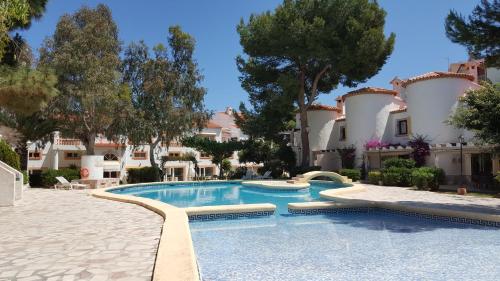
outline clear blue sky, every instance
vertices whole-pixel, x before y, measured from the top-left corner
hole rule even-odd
[[[275,8],[282,1],[274,0],[146,0],[139,1],[117,0],[85,1],[81,0],[49,0],[47,10],[42,19],[34,23],[30,29],[22,32],[34,50],[39,48],[44,38],[53,34],[58,18],[65,13],[72,13],[83,5],[93,7],[98,3],[104,3],[110,7],[120,32],[120,38],[126,47],[130,42],[143,39],[150,46],[160,42],[165,43],[168,27],[177,24],[196,38],[197,43],[195,55],[205,77],[203,84],[209,91],[205,101],[209,109],[220,110],[227,106],[238,107],[240,101],[247,101],[247,94],[240,86],[238,79],[239,74],[235,65],[235,57],[242,52],[236,27],[241,18],[247,19],[251,13],[258,13]],[[387,11],[386,24],[386,33],[394,32],[396,36],[395,50],[382,70],[365,84],[358,86],[390,87],[389,82],[396,75],[403,78],[435,70],[446,71],[448,63],[467,59],[466,51],[462,46],[451,43],[445,36],[444,27],[444,20],[449,10],[454,9],[466,15],[470,13],[479,0],[380,0],[379,4]],[[328,95],[321,95],[319,102],[333,105],[335,97],[351,90],[340,87]]]

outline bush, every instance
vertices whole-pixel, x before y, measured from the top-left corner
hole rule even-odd
[[[153,167],[145,167],[141,168],[134,168],[128,169],[128,173],[127,182],[130,183],[137,183],[152,182],[156,182],[159,177],[159,175],[160,171],[157,169]]]
[[[353,180],[351,181],[358,181],[361,177],[361,171],[358,169],[341,169],[339,172],[339,174],[347,177],[351,179]]]
[[[29,175],[27,171],[26,170],[22,170],[24,171],[21,171],[23,175],[23,184],[25,184],[25,185],[29,183]]]
[[[321,166],[311,166],[309,167],[296,167],[293,172],[292,175],[304,174],[305,173],[313,171],[321,171]]]
[[[415,167],[415,161],[411,159],[395,158],[390,158],[388,159],[383,161],[383,164],[384,168],[404,168],[411,169]]]
[[[20,158],[19,156],[11,147],[5,140],[0,139],[0,161],[2,161],[13,168],[17,170],[20,170]]]
[[[415,186],[419,189],[423,189],[438,190],[439,188],[439,184],[444,182],[445,175],[443,170],[439,168],[429,167],[420,167],[422,168],[415,169],[412,173],[412,181]]]
[[[382,175],[380,171],[370,171],[368,174],[368,180],[371,184],[378,185],[379,183],[382,179]]]
[[[261,175],[268,171],[271,171],[271,177],[276,178],[281,178],[284,172],[284,166],[283,166],[281,161],[279,160],[273,160],[266,162],[263,167],[258,168],[258,173]]]
[[[228,175],[229,178],[232,179],[240,179],[246,174],[247,168],[245,167],[237,167],[234,171],[230,171]]]
[[[432,185],[435,177],[433,176],[435,175],[430,172],[422,169],[415,169],[412,173],[412,180],[414,185],[420,190],[427,189]]]
[[[391,168],[387,168],[382,171],[382,181],[384,185],[389,186],[402,186],[404,187],[411,186],[412,182],[411,178],[412,170],[408,168],[389,167]]]
[[[55,185],[55,184],[59,182],[57,181],[56,177],[62,176],[63,177],[67,180],[71,182],[73,180],[79,179],[80,177],[80,173],[78,169],[67,168],[63,168],[58,170],[50,169],[46,170],[42,172],[41,177],[42,185],[48,187]]]

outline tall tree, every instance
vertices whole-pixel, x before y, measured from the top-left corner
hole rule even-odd
[[[57,87],[61,94],[54,101],[53,117],[58,121],[60,130],[64,134],[79,138],[85,144],[88,156],[94,154],[96,135],[101,134],[109,136],[109,128],[116,118],[120,118],[122,102],[127,97],[127,93],[119,82],[120,54],[120,43],[118,39],[118,29],[107,6],[100,4],[94,9],[83,7],[72,15],[66,14],[60,18],[53,36],[45,41],[44,45],[40,50],[40,64],[54,69],[58,79]]]
[[[467,19],[456,11],[452,10],[448,15],[445,22],[446,35],[452,42],[460,44],[466,47],[470,54],[477,58],[485,58],[486,64],[493,67],[500,67],[500,0],[481,0],[481,3],[475,7],[472,13]]]
[[[193,56],[195,41],[190,35],[182,31],[179,26],[173,26],[169,28],[168,44],[169,50],[162,44],[155,45],[152,55],[144,42],[133,43],[126,49],[123,65],[123,79],[130,87],[133,107],[127,123],[122,125],[128,137],[135,145],[144,144],[150,144],[150,161],[152,166],[158,168],[157,158],[155,154],[156,149],[161,142],[167,145],[167,150],[170,142],[196,130],[201,129],[211,114],[205,109],[204,102],[206,91],[200,84],[203,78],[198,69],[198,65]]]
[[[273,94],[280,91],[292,93],[299,110],[301,127],[302,157],[302,164],[308,167],[310,158],[308,132],[307,110],[320,94],[327,94],[340,84],[351,87],[365,81],[378,72],[392,52],[395,38],[393,33],[387,39],[384,34],[385,12],[376,2],[367,0],[286,0],[273,11],[251,16],[247,24],[242,20],[236,29],[240,35],[240,42],[247,57],[239,57],[237,61],[238,67],[242,73],[242,84],[247,83],[254,87],[253,91],[263,95]],[[273,77],[274,81],[269,81],[269,77]]]
[[[500,146],[500,84],[494,84],[483,82],[482,87],[476,90],[470,90],[462,99],[456,111],[449,122],[459,128],[463,128],[472,131],[477,139],[489,145]]]
[[[189,147],[195,148],[197,150],[207,154],[211,156],[211,162],[219,167],[219,178],[222,178],[224,175],[223,163],[225,159],[230,158],[234,152],[240,150],[242,147],[242,143],[238,141],[231,140],[226,142],[218,142],[215,140],[211,140],[206,138],[202,138],[197,136],[190,136],[192,137],[187,137],[182,140],[183,145]]]

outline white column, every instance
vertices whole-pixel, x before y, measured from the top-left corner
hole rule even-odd
[[[53,150],[53,154],[52,169],[57,170],[58,170],[59,166],[59,150],[55,149],[57,150]]]

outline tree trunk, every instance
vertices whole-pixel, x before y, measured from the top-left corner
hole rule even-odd
[[[149,154],[149,158],[151,166],[151,167],[155,168],[156,171],[158,171],[156,181],[161,181],[163,176],[161,171],[156,162],[155,159],[154,151],[157,145],[160,143],[161,139],[159,138],[153,142],[150,142],[149,146],[150,146]]]
[[[22,138],[17,145],[15,150],[20,157],[20,167],[22,171],[27,170],[28,158],[28,151],[27,140],[26,140],[23,138]]]
[[[88,136],[88,141],[86,147],[87,156],[88,155],[95,155],[95,140],[97,135],[94,133],[90,133]]]
[[[301,109],[300,112],[301,139],[302,149],[302,159],[301,164],[303,167],[307,167],[310,165],[310,161],[309,157],[310,157],[309,149],[308,126],[307,109]]]
[[[299,77],[300,81],[300,87],[298,97],[298,102],[300,115],[301,135],[302,157],[301,166],[306,167],[310,166],[309,159],[309,148],[308,129],[307,110],[308,106],[305,100],[305,74],[302,69]]]

